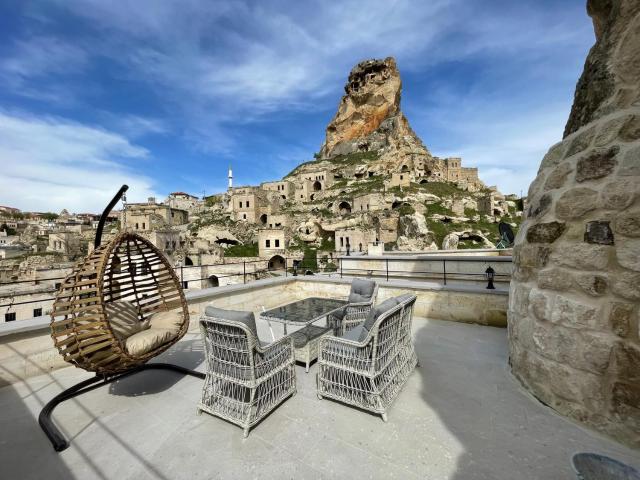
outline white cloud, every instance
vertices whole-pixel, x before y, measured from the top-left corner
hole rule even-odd
[[[77,212],[101,212],[118,188],[125,183],[130,186],[130,197],[134,200],[141,200],[149,196],[155,196],[151,179],[136,172],[137,164],[148,158],[149,152],[143,148],[132,144],[123,136],[98,128],[87,126],[56,117],[41,118],[19,113],[0,111],[0,203],[25,210],[46,211],[59,211],[64,208]]]

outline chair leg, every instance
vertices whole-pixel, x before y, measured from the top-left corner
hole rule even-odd
[[[307,359],[305,369],[306,373],[310,372],[309,371],[309,362]]]
[[[115,374],[110,376],[98,375],[83,381],[61,392],[52,399],[44,406],[39,415],[38,422],[43,431],[49,439],[55,451],[60,452],[69,447],[69,443],[61,432],[52,421],[51,416],[56,406],[65,401],[125,377],[139,372],[145,370],[152,370],[161,369],[170,370],[204,379],[206,374],[175,365],[163,363],[152,363],[150,364],[144,364],[121,373]]]
[[[247,427],[243,429],[243,438],[247,438],[249,434],[249,427]]]
[[[385,421],[385,424],[388,420],[387,415],[386,413],[382,413],[381,416],[384,423]]]

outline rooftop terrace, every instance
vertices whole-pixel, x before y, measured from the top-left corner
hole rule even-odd
[[[257,425],[246,440],[240,428],[210,415],[196,416],[202,381],[163,371],[138,373],[59,405],[53,417],[71,442],[69,449],[57,454],[37,425],[37,415],[44,404],[60,391],[91,375],[71,366],[31,377],[0,389],[2,445],[0,459],[5,478],[91,479],[266,478],[334,478],[348,473],[353,478],[488,479],[573,479],[569,458],[577,451],[597,451],[640,467],[639,453],[584,429],[559,416],[523,391],[509,373],[506,329],[432,319],[440,310],[423,305],[440,301],[453,292],[420,287],[413,333],[420,364],[389,411],[387,424],[378,417],[333,401],[316,398],[315,363],[307,375],[303,366],[296,367],[298,392]],[[286,303],[297,297],[310,295],[337,296],[349,286],[338,281],[299,279],[279,279],[200,292],[189,300],[194,321],[202,305],[224,301],[254,309],[259,301]],[[178,343],[154,361],[169,362],[204,371],[204,352],[195,321],[189,333]],[[401,288],[401,284],[381,285],[380,297],[389,296]],[[265,340],[271,339],[268,326],[259,320],[259,335]],[[475,293],[457,287],[456,298],[471,298]],[[504,301],[506,294],[487,292],[487,298]]]

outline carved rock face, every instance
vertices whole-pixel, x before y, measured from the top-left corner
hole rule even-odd
[[[530,207],[514,248],[514,276],[511,284],[509,314],[509,334],[511,363],[514,375],[537,397],[560,412],[614,436],[619,440],[640,447],[640,235],[640,49],[640,3],[636,0],[589,0],[587,9],[594,21],[596,43],[590,52],[576,90],[574,103],[566,127],[564,140],[549,150],[530,189]]]
[[[327,127],[326,138],[320,153],[324,159],[359,151],[379,150],[390,145],[397,146],[403,142],[414,146],[428,156],[428,151],[409,126],[408,122],[400,110],[401,86],[401,78],[394,59],[390,57],[383,60],[368,60],[360,63],[352,69],[345,87],[345,94],[342,98],[335,116]]]

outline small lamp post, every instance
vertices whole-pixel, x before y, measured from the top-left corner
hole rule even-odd
[[[346,247],[346,256],[350,256],[350,245],[348,241],[347,240]]]
[[[485,271],[485,278],[486,278],[488,282],[487,289],[495,289],[494,285],[495,271],[490,265]]]

